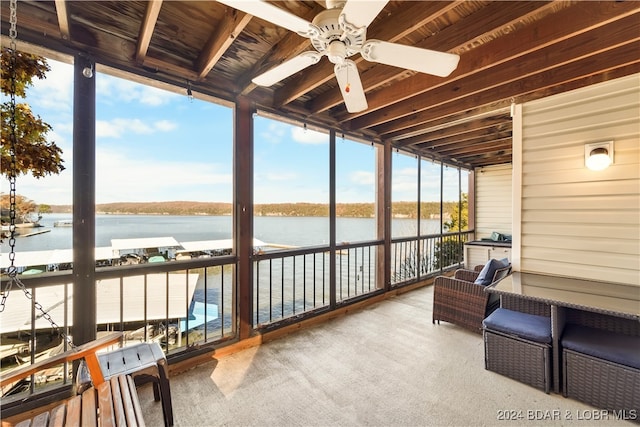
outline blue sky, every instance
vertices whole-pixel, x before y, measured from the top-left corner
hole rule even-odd
[[[138,84],[101,73],[99,67],[96,76],[96,152],[97,158],[96,203],[186,200],[232,202],[232,109],[197,99],[190,100],[185,93],[178,93]],[[309,202],[328,203],[328,135],[256,116],[254,121],[255,159],[255,203]],[[27,91],[27,100],[34,112],[54,128],[48,135],[63,151],[65,171],[59,175],[36,180],[30,176],[20,176],[17,181],[17,192],[39,204],[72,204],[72,195],[73,69],[69,64],[48,60],[51,69],[45,80],[38,80]],[[337,202],[374,202],[375,152],[372,146],[337,138]],[[416,200],[417,159],[394,152],[393,165],[393,200]],[[423,200],[430,200],[439,196],[439,167],[430,167],[423,164]],[[448,167],[445,171],[445,200],[457,200],[458,185],[457,170]],[[6,179],[2,185],[2,192],[8,192]]]

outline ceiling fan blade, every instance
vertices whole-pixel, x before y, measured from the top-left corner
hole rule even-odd
[[[369,61],[398,67],[443,77],[447,76],[456,69],[460,58],[459,55],[425,49],[377,40],[369,40],[364,43],[361,52],[362,57]]]
[[[266,1],[250,0],[216,0],[221,3],[239,10],[277,25],[295,32],[303,36],[308,37],[316,31],[310,22],[272,4]]]
[[[341,64],[335,64],[334,71],[348,112],[354,113],[366,110],[368,107],[364,91],[356,64],[351,60],[347,59]]]
[[[388,2],[388,0],[348,0],[341,13],[345,15],[345,21],[357,28],[368,26],[382,10]]]
[[[314,51],[308,51],[300,54],[295,57],[288,60],[258,76],[252,79],[253,83],[260,86],[270,86],[306,68],[317,63],[323,55]]]

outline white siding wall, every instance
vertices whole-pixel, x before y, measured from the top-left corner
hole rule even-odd
[[[492,167],[481,168],[476,170],[476,177],[475,204],[476,214],[475,221],[476,239],[486,238],[490,237],[492,232],[496,231],[503,234],[512,234],[512,164],[505,164]]]
[[[514,168],[522,172],[514,182],[521,211],[515,212],[514,221],[519,221],[519,270],[539,272],[640,285],[640,75],[635,75],[524,104],[521,111],[522,129],[514,133]],[[604,171],[591,171],[584,166],[584,144],[609,140],[614,140],[615,148],[614,164]]]

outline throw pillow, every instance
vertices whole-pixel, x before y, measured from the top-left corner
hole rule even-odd
[[[474,283],[485,286],[491,284],[496,270],[508,266],[508,259],[505,258],[504,260],[490,259],[485,265],[478,276]],[[503,262],[506,260],[506,263]]]

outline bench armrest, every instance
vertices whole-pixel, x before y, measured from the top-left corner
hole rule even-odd
[[[71,362],[80,359],[85,359],[94,385],[97,385],[105,381],[96,355],[98,350],[120,343],[123,335],[123,332],[112,332],[102,337],[76,347],[33,364],[23,366],[3,374],[0,378],[0,388],[6,385],[25,378],[42,370],[56,366],[66,362]]]

